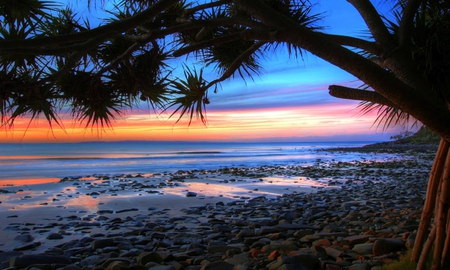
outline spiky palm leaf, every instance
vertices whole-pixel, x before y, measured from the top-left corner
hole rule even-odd
[[[175,111],[169,116],[171,117],[178,113],[180,115],[176,123],[178,123],[186,114],[189,118],[189,126],[192,122],[194,116],[198,117],[205,125],[207,121],[205,113],[206,113],[206,105],[209,104],[209,100],[207,96],[207,88],[208,82],[203,77],[203,70],[202,68],[198,74],[195,68],[192,70],[185,66],[184,72],[185,79],[178,78],[175,80],[171,80],[169,86],[170,90],[169,93],[176,97],[169,103],[167,108],[176,107]]]
[[[78,71],[69,73],[62,76],[58,82],[58,87],[64,95],[64,99],[72,109],[72,113],[74,118],[82,122],[86,121],[86,127],[90,126],[103,127],[110,127],[113,120],[115,120],[121,113],[124,108],[130,107],[128,100],[113,89],[99,77],[89,72]]]
[[[3,77],[2,87],[5,82],[11,93],[14,93],[14,97],[2,96],[2,104],[0,109],[4,123],[13,124],[14,120],[18,117],[26,115],[30,115],[31,121],[43,115],[50,124],[53,122],[61,126],[56,112],[59,108],[55,105],[55,101],[58,96],[58,94],[52,86],[48,84],[41,84],[36,81],[39,76],[32,74],[24,73],[19,76],[10,77],[9,84],[5,81],[9,79]],[[9,118],[4,116],[9,113]]]
[[[308,0],[279,1],[273,0],[267,0],[268,3],[277,10],[282,13],[294,20],[297,24],[314,31],[323,29],[323,27],[316,24],[323,18],[323,14],[313,14],[313,4]],[[299,47],[289,43],[283,43],[275,42],[274,45],[276,50],[280,45],[284,45],[287,48],[289,55],[292,55],[296,57],[300,56],[301,58],[303,55],[303,49]]]
[[[167,92],[167,75],[163,77],[162,75],[161,68],[165,66],[163,59],[158,60],[153,57],[161,57],[165,54],[158,54],[154,55],[150,54],[144,54],[137,57],[133,63],[121,64],[111,70],[107,77],[109,85],[118,92],[121,93],[128,98],[130,104],[136,104],[142,101],[147,101],[155,111],[164,107],[168,99]]]
[[[41,22],[43,18],[49,17],[46,10],[50,10],[58,4],[53,1],[29,0],[0,0],[0,25],[4,25],[8,24],[13,25],[19,25],[23,26],[28,25],[28,26],[33,25],[37,22]]]
[[[390,127],[395,126],[411,127],[418,126],[419,122],[410,115],[400,109],[387,106],[371,102],[363,101],[357,107],[363,115],[375,112],[377,116],[374,122],[374,126],[375,125],[382,128],[382,130],[386,130]]]
[[[252,74],[259,74],[261,69],[259,62],[260,53],[256,51],[250,54],[246,54],[247,51],[255,45],[256,41],[250,40],[239,39],[228,42],[217,44],[201,50],[200,55],[206,66],[212,66],[221,74],[226,73],[235,63],[236,59],[240,59],[240,65],[237,70],[238,74],[243,78],[246,76],[252,77]],[[203,33],[203,38],[209,39],[234,34],[241,32],[246,29],[240,26],[220,26],[222,27],[210,28],[201,29],[207,33]],[[218,7],[208,12],[202,12],[199,19],[206,20],[212,20],[220,18],[225,18],[229,16],[229,12],[222,7]],[[194,41],[198,36],[198,30],[195,38],[194,36]],[[245,57],[241,57],[245,54]]]

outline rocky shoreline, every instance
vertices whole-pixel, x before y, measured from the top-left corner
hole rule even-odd
[[[231,201],[220,201],[182,208],[182,214],[174,216],[171,209],[150,207],[144,211],[135,208],[123,209],[120,213],[106,209],[86,216],[76,214],[55,219],[46,224],[22,223],[12,222],[2,229],[2,234],[15,234],[18,245],[11,247],[1,247],[0,260],[2,269],[93,269],[216,270],[266,269],[273,270],[317,269],[336,270],[342,269],[355,270],[379,269],[380,265],[393,261],[414,243],[415,231],[418,227],[426,191],[426,187],[433,156],[432,150],[416,151],[414,156],[380,162],[368,161],[318,163],[311,166],[281,166],[253,168],[230,168],[213,171],[178,172],[177,181],[212,174],[226,175],[231,179],[246,179],[265,182],[265,177],[276,175],[288,177],[301,176],[319,180],[328,188],[315,187],[315,192],[292,192],[279,197],[262,196],[242,198]],[[34,251],[43,243],[57,240],[59,244],[54,245],[42,252]],[[132,180],[139,182],[139,177]],[[229,186],[235,181],[228,181]]]
[[[437,150],[439,145],[435,144],[416,144],[405,142],[392,141],[388,142],[383,142],[371,144],[366,145],[362,147],[347,147],[349,148],[341,147],[329,149],[321,149],[321,151],[334,152],[338,151],[345,152],[352,152],[375,153],[390,153],[411,154],[415,153],[428,154],[435,154]]]

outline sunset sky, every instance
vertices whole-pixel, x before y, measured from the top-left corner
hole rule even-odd
[[[209,93],[211,104],[207,106],[207,126],[197,121],[188,126],[186,121],[181,121],[175,125],[176,117],[169,119],[169,113],[156,113],[147,109],[145,105],[126,112],[113,124],[113,128],[101,131],[94,129],[85,129],[83,124],[73,123],[69,118],[63,121],[65,129],[54,126],[51,130],[44,119],[31,122],[26,118],[16,120],[15,125],[11,129],[4,127],[0,130],[0,142],[67,142],[101,140],[106,141],[129,140],[205,140],[228,141],[352,141],[359,140],[366,141],[389,140],[389,137],[403,131],[400,127],[383,131],[381,127],[374,126],[375,115],[362,115],[356,107],[358,102],[332,98],[328,93],[328,85],[337,84],[356,87],[360,85],[351,75],[311,55],[305,55],[303,60],[288,57],[285,52],[280,51],[275,55],[268,56],[264,63],[264,71],[262,75],[245,81],[239,78],[223,83],[217,94]],[[325,30],[330,33],[363,35],[363,23],[351,5],[344,0],[326,0],[316,8],[325,13],[324,24],[330,26]],[[87,1],[77,1],[76,7],[83,6]],[[87,15],[81,11],[80,16]],[[181,74],[183,70],[176,69]]]

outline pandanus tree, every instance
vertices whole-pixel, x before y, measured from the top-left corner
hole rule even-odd
[[[352,88],[336,85],[329,86],[330,94],[335,97],[360,100],[363,111],[376,110],[387,125],[407,122],[410,118],[428,127],[442,138],[430,176],[427,194],[413,253],[412,260],[418,263],[417,269],[423,269],[428,255],[433,249],[433,269],[449,269],[450,231],[450,155],[449,151],[450,133],[450,4],[444,0],[397,0],[392,10],[394,15],[381,14],[369,0],[348,0],[341,3],[354,6],[364,21],[370,34],[366,38],[331,34],[317,24],[322,15],[313,14],[314,2],[306,0],[222,0],[200,1],[174,0],[144,0],[116,1],[108,13],[110,17],[92,27],[89,20],[80,20],[75,12],[49,1],[33,0],[0,1],[0,112],[2,126],[11,126],[18,117],[27,116],[34,118],[43,115],[51,125],[61,125],[60,114],[70,114],[72,118],[89,126],[107,127],[123,110],[147,102],[156,110],[167,110],[181,117],[186,114],[191,119],[198,115],[205,122],[205,108],[209,104],[208,93],[213,92],[220,83],[233,77],[257,74],[261,67],[260,58],[269,51],[286,49],[293,57],[301,57],[305,50],[352,74],[362,82],[363,88]],[[217,78],[207,82],[202,71],[185,64],[184,78],[174,77],[170,65],[173,58],[196,58],[207,66],[212,66]],[[98,3],[89,0],[90,8],[111,3],[105,0]],[[325,9],[328,1],[316,0]]]

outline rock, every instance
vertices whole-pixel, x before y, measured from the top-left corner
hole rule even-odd
[[[353,264],[346,269],[350,270],[370,270],[371,268],[371,267],[367,262],[363,262],[361,263]]]
[[[17,246],[12,250],[16,251],[22,251],[32,249],[41,245],[41,243],[39,242],[28,242],[30,243],[25,243],[21,245]]]
[[[173,241],[174,245],[179,245],[195,243],[201,243],[203,240],[203,236],[199,234],[187,233],[179,233],[178,235],[174,237]]]
[[[312,243],[313,246],[331,246],[331,242],[328,239],[324,238],[326,239],[321,239],[317,240]]]
[[[0,263],[3,262],[8,262],[11,258],[21,256],[19,255],[23,255],[23,252],[15,251],[7,251],[5,252],[0,252]],[[9,264],[8,265],[9,267]]]
[[[254,236],[255,234],[254,230],[249,228],[243,228],[237,235],[236,237],[238,238],[242,238]]]
[[[139,211],[139,209],[135,208],[131,208],[129,209],[122,209],[115,212],[118,213],[122,213],[126,212]]]
[[[280,269],[293,269],[310,270],[320,269],[320,261],[316,256],[308,254],[301,254],[294,256],[286,257],[281,260],[283,265],[292,265],[290,266],[285,266],[285,267]],[[298,268],[293,268],[293,266],[297,267]]]
[[[369,235],[357,235],[353,236],[348,236],[343,239],[349,241],[351,245],[361,244],[366,242],[373,236]]]
[[[62,255],[56,255],[36,254],[32,254],[28,255],[21,255],[10,259],[10,266],[12,267],[21,268],[25,268],[31,265],[38,264],[51,264],[68,265],[72,263],[70,256]]]
[[[89,267],[93,267],[98,266],[102,264],[108,259],[110,258],[110,255],[105,254],[102,254],[98,255],[92,255],[85,258],[80,261],[80,265],[82,266]]]
[[[14,240],[16,240],[24,242],[32,242],[35,238],[35,237],[27,233],[28,234],[24,234],[18,235],[15,237],[14,236]]]
[[[170,266],[164,265],[157,265],[159,266],[154,266],[147,269],[150,270],[177,270],[174,266],[168,265]]]
[[[374,243],[364,243],[362,244],[358,244],[354,246],[352,250],[358,253],[359,254],[364,254],[362,255],[368,254],[372,254],[372,250],[373,250]]]
[[[232,228],[230,226],[226,225],[215,225],[213,228],[213,230],[217,232],[221,232],[228,233],[232,231]]]
[[[222,242],[210,242],[207,247],[207,252],[212,254],[217,253],[224,253],[228,250],[233,248],[231,247],[229,247],[226,243]]]
[[[98,248],[103,248],[116,245],[115,244],[114,239],[109,238],[105,238],[103,239],[99,239],[92,241],[91,245],[93,250],[100,249]]]
[[[75,265],[68,265],[61,268],[58,268],[58,270],[81,270],[83,269]]]
[[[225,261],[234,265],[248,265],[248,263],[252,260],[250,255],[248,252],[244,252],[242,253],[233,255],[232,257],[225,260]]]
[[[214,262],[211,262],[202,267],[201,270],[233,270],[234,266],[233,264],[223,261],[218,261]]]
[[[323,247],[325,250],[327,255],[333,259],[336,260],[343,254],[343,251],[334,247]]]
[[[187,192],[186,195],[186,197],[196,197],[197,195],[197,193],[195,192]]]
[[[310,229],[313,230],[317,230],[318,228],[319,227],[309,225],[295,224],[283,223],[274,226],[276,230],[280,231],[295,230],[306,230]]]
[[[398,238],[380,238],[375,241],[375,242],[373,246],[373,255],[378,256],[386,254],[393,252],[402,251],[400,250],[405,249],[405,243],[402,239]]]
[[[141,252],[136,258],[137,263],[140,265],[145,265],[150,262],[155,262],[153,263],[161,264],[163,261],[163,259],[160,254],[159,254],[155,252]]]
[[[65,238],[60,234],[58,233],[53,233],[49,234],[46,238],[46,239],[51,240],[56,240]]]

